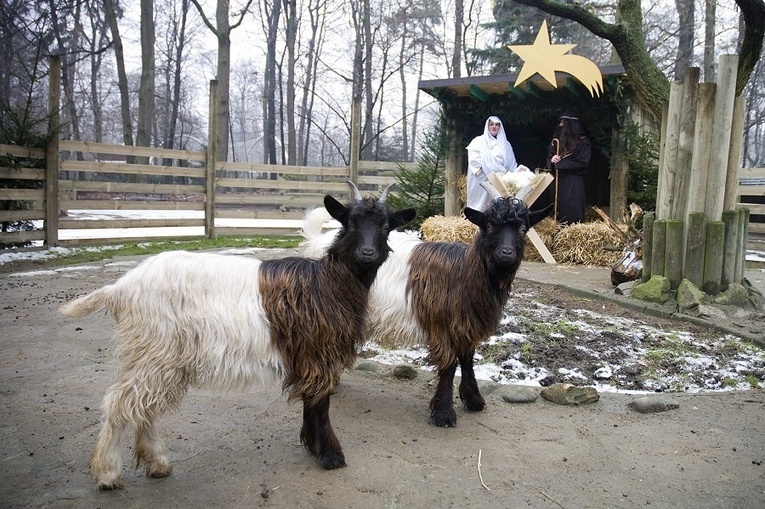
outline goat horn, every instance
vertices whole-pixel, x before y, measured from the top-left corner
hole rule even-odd
[[[492,200],[502,197],[498,190],[488,181],[484,181],[479,184],[489,195]]]
[[[525,200],[528,195],[533,191],[533,187],[531,186],[524,186],[516,193],[515,198],[525,203]]]
[[[382,193],[379,199],[380,202],[385,202],[390,191],[392,191],[396,186],[396,182],[389,184]]]
[[[363,198],[360,192],[357,187],[352,181],[348,180],[346,181],[353,194],[354,199],[357,201],[363,201]]]

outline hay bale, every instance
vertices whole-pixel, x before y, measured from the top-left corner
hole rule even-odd
[[[460,242],[466,244],[470,244],[479,228],[462,216],[455,216],[447,217],[439,215],[430,217],[423,221],[420,230],[424,240],[429,241],[452,242]]]
[[[621,240],[615,232],[605,223],[601,221],[587,223],[578,223],[565,226],[558,231],[553,242],[552,253],[557,262],[609,267],[618,260],[621,254],[619,250],[606,252],[605,247],[617,247],[621,245]]]

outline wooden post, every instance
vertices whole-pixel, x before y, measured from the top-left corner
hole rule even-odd
[[[700,289],[703,284],[704,267],[705,245],[706,239],[705,224],[706,220],[704,212],[693,212],[688,215],[688,225],[686,238],[684,272],[684,277]]]
[[[355,93],[352,101],[351,124],[351,142],[349,158],[349,180],[358,186],[359,168],[359,162],[361,149],[360,145],[361,135],[361,100]],[[354,198],[349,190],[350,201]]]
[[[722,245],[723,247],[725,226],[722,221],[711,221],[707,223],[704,268],[704,282],[702,286],[703,291],[710,295],[715,295],[719,293],[722,274],[723,254]]]
[[[59,161],[59,126],[61,61],[59,56],[52,56],[49,60],[48,126],[48,133],[49,137],[46,147],[45,211],[45,239],[44,244],[49,247],[58,245],[59,185],[58,175]]]
[[[694,144],[694,134],[699,85],[699,68],[694,67],[686,69],[682,86],[682,108],[680,112],[680,119],[677,145],[676,168],[674,176],[673,195],[669,212],[669,219],[680,220],[685,220],[688,201],[692,166],[692,152]]]
[[[626,133],[629,122],[629,118],[626,115],[621,124],[612,130],[612,158],[610,175],[610,190],[609,217],[615,222],[620,220],[622,216],[622,211],[626,210],[627,203],[625,199],[627,195],[629,166],[626,156]]]
[[[665,275],[666,238],[666,221],[660,220],[655,220],[653,224],[652,243],[651,266],[651,276],[661,275],[661,276]]]
[[[697,103],[697,110],[695,123],[694,142],[689,189],[689,197],[686,215],[697,212],[705,212],[707,185],[711,155],[712,139],[712,125],[714,117],[716,84],[712,83],[702,83],[699,88]]]
[[[683,221],[677,220],[667,220],[666,225],[665,264],[664,275],[669,278],[672,289],[676,289],[679,285],[683,277],[683,229],[684,225]]]
[[[641,282],[646,282],[651,278],[652,270],[653,233],[655,217],[655,212],[649,212],[644,214],[643,221],[643,268],[641,278]]]
[[[445,165],[446,181],[444,211],[444,216],[456,216],[460,214],[461,210],[461,206],[459,194],[459,181],[463,174],[462,167],[462,151],[464,150],[456,123],[456,120],[447,115],[446,125],[447,145],[447,151]]]
[[[721,290],[723,291],[727,289],[731,282],[735,282],[735,277],[736,261],[738,257],[737,251],[739,244],[738,238],[739,230],[739,221],[740,213],[736,210],[727,210],[722,213],[722,219],[725,226],[723,249],[723,261],[721,279]]]
[[[719,65],[713,125],[712,145],[709,176],[707,185],[706,206],[706,213],[709,221],[718,221],[722,218],[728,164],[735,93],[738,59],[738,55],[721,55]]]
[[[738,238],[739,244],[737,250],[738,255],[736,261],[736,265],[733,282],[741,284],[745,278],[746,264],[746,256],[748,233],[748,229],[750,217],[750,209],[739,209],[739,233]]]
[[[665,220],[671,218],[672,205],[675,198],[675,174],[677,170],[677,162],[678,140],[680,129],[680,122],[682,107],[682,82],[673,82],[670,86],[670,93],[668,111],[666,119],[666,133],[664,143],[661,148],[662,152],[661,164],[659,168],[656,213],[656,220]]]
[[[217,132],[219,128],[218,121],[217,80],[210,80],[208,123],[208,144],[206,158],[206,189],[205,212],[205,235],[207,239],[215,239],[215,189],[218,140]]]
[[[727,168],[723,206],[723,210],[732,210],[736,208],[738,198],[739,176],[739,171],[741,168],[741,160],[746,103],[745,99],[741,97],[736,97],[734,102],[732,120],[730,144],[727,164]]]

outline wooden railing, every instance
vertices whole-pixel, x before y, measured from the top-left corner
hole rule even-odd
[[[0,179],[14,181],[17,188],[0,188],[0,223],[19,221],[34,221],[41,227],[28,231],[0,231],[0,244],[45,240],[50,237],[45,219],[48,206],[55,207],[58,217],[53,245],[99,242],[93,239],[67,239],[67,230],[203,227],[205,235],[222,236],[277,234],[297,234],[297,227],[286,228],[276,221],[261,221],[256,227],[231,225],[242,220],[301,220],[307,208],[321,206],[324,194],[344,196],[349,192],[345,182],[350,176],[350,167],[305,167],[223,162],[216,162],[213,203],[214,218],[205,217],[207,194],[206,153],[61,140],[59,146],[57,193],[49,198],[45,168],[0,166]],[[755,219],[749,223],[750,232],[765,233],[765,204],[760,202],[765,201],[765,168],[745,168],[740,171],[738,208],[748,208]],[[412,168],[412,164],[361,161],[359,165],[357,183],[364,192],[380,193],[382,187],[394,181],[397,169],[401,166]],[[77,219],[67,216],[67,212],[76,210],[107,211],[144,210],[158,212],[155,218],[132,218]],[[35,166],[45,166],[46,150],[0,144],[0,156],[41,161]],[[120,162],[132,157],[159,161],[174,160],[173,165],[161,165]],[[161,210],[194,211],[194,217],[162,217]],[[109,238],[109,243],[127,240],[118,233]],[[11,202],[23,203],[24,208],[12,209]]]
[[[738,202],[738,208],[746,208],[750,210],[750,214],[749,231],[754,233],[765,234],[765,168],[742,168],[739,173]],[[751,219],[752,215],[758,216],[756,221]]]
[[[255,228],[240,220],[301,220],[308,208],[322,206],[324,194],[346,198],[349,192],[346,181],[351,178],[351,167],[315,167],[216,162],[214,170],[207,169],[207,153],[60,140],[58,148],[58,186],[47,186],[45,168],[0,167],[0,179],[24,182],[16,186],[27,189],[0,188],[0,222],[31,220],[42,227],[29,231],[0,232],[0,243],[44,241],[51,245],[93,243],[94,239],[67,239],[66,230],[81,230],[174,227],[203,227],[206,237],[221,236],[277,234],[297,234],[298,227],[284,227],[282,222],[259,221]],[[379,194],[381,188],[395,181],[395,173],[401,166],[412,167],[412,163],[400,163],[361,161],[358,166],[356,183],[363,193]],[[98,211],[141,210],[158,212],[155,218],[132,218],[75,219],[68,211]],[[0,156],[41,160],[44,166],[46,150],[0,145]],[[163,217],[162,210],[195,211],[188,217]],[[133,158],[172,161],[171,165],[124,162]],[[45,218],[53,206],[58,218],[52,233]],[[208,197],[207,186],[209,172],[213,170],[214,194]],[[136,237],[120,237],[118,232],[107,241],[117,242]],[[23,203],[23,209],[11,210],[11,202]]]

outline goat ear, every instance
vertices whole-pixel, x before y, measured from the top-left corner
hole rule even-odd
[[[486,225],[486,216],[483,212],[467,207],[464,210],[465,217],[472,223],[483,229]]]
[[[343,227],[347,226],[348,220],[348,210],[345,206],[330,195],[326,195],[324,199],[324,206],[331,216],[343,225]]]
[[[413,220],[416,216],[416,209],[412,208],[409,208],[393,212],[389,218],[389,226],[391,230],[404,226]]]
[[[548,216],[550,212],[553,207],[553,203],[543,209],[531,212],[529,212],[529,223],[530,221],[529,227],[532,227],[540,221]]]

